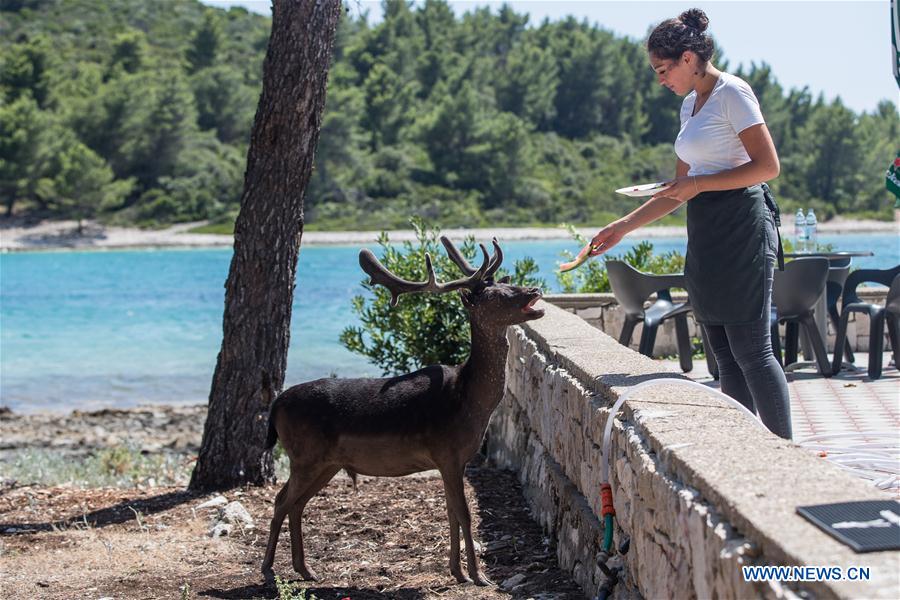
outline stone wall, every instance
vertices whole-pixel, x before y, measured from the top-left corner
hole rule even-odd
[[[631,549],[611,562],[623,566],[623,578],[614,589],[614,598],[715,598],[792,597],[776,586],[743,582],[741,565],[814,565],[869,566],[875,582],[804,583],[798,591],[812,598],[900,598],[896,553],[855,554],[794,513],[797,506],[850,500],[885,499],[884,494],[810,453],[757,427],[754,423],[705,390],[662,385],[636,393],[624,403],[613,428],[611,481],[616,512],[614,547],[629,538]],[[578,317],[544,302],[545,318],[508,330],[511,344],[505,397],[490,423],[487,452],[494,463],[517,472],[534,515],[557,544],[559,560],[592,598],[604,578],[594,562],[602,539],[599,495],[602,434],[609,407],[623,392],[645,380],[681,375],[660,372],[658,363],[629,350]]]
[[[545,300],[579,316],[592,325],[617,339],[623,327],[624,314],[612,293],[599,293],[595,294],[555,294],[545,296]],[[869,325],[868,318],[857,313],[852,313],[848,325],[848,338],[854,351],[868,352],[869,344]],[[675,332],[674,321],[670,320],[663,324],[658,331],[654,352],[654,357],[672,356],[676,354]],[[859,296],[864,301],[884,305],[887,291],[885,287],[880,289],[860,289]],[[827,350],[832,353],[836,331],[831,321],[827,319]],[[688,314],[688,325],[690,335],[699,339],[700,334],[692,314]],[[630,347],[637,350],[643,325],[638,325],[635,329]],[[687,296],[684,292],[673,294],[673,302],[683,302],[687,300]],[[890,349],[890,342],[885,331],[884,351]],[[781,324],[780,329],[783,340],[785,325]]]

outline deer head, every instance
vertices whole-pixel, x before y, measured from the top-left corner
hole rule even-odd
[[[458,290],[472,323],[483,327],[504,329],[508,326],[539,318],[545,314],[543,310],[533,308],[542,295],[540,289],[510,285],[508,276],[495,281],[494,275],[501,265],[503,253],[495,237],[492,241],[494,252],[490,257],[484,244],[479,244],[483,257],[482,265],[477,269],[471,266],[449,239],[442,235],[441,240],[450,258],[464,273],[465,277],[444,283],[437,282],[431,258],[427,252],[425,257],[428,279],[422,282],[410,282],[390,273],[368,249],[362,249],[359,259],[361,267],[370,276],[372,285],[381,284],[391,292],[391,304],[396,305],[399,295],[405,293],[427,292],[444,293]]]

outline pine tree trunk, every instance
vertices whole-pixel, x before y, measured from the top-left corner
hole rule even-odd
[[[199,456],[189,487],[193,490],[223,489],[246,483],[259,485],[275,480],[271,452],[264,450],[269,406],[284,383],[296,269],[303,226],[303,195],[309,181],[324,108],[328,69],[341,5],[339,0],[274,0],[272,27],[263,73],[263,87],[251,135],[241,206],[235,225],[234,252],[226,285],[222,343],[211,387],[208,412]]]

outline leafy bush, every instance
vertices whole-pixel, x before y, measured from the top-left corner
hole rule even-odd
[[[391,294],[382,286],[372,286],[367,277],[362,284],[371,297],[357,296],[353,299],[353,310],[361,318],[362,326],[346,327],[340,336],[341,343],[350,350],[368,357],[387,374],[405,372],[430,364],[460,364],[469,353],[470,333],[467,316],[457,293],[435,294],[403,294],[395,307],[390,306]],[[381,262],[391,273],[408,280],[423,281],[427,278],[425,252],[430,254],[438,281],[448,281],[461,277],[460,270],[447,256],[439,240],[439,228],[430,228],[422,219],[414,218],[409,221],[416,232],[416,242],[405,241],[400,248],[390,245],[387,233],[381,232],[378,242],[382,249]],[[512,284],[546,288],[546,283],[536,277],[537,265],[531,258],[515,261],[512,274],[500,269],[495,278],[510,275]],[[473,237],[468,236],[458,248],[471,264],[480,264],[480,255]]]
[[[647,273],[661,274],[681,272],[684,270],[684,257],[680,252],[672,251],[661,254],[653,254],[653,244],[644,240],[622,255],[605,255],[602,260],[590,260],[578,268],[565,273],[558,273],[557,278],[564,293],[591,293],[610,292],[611,288],[605,263],[606,260],[615,259],[622,260],[640,271]],[[569,232],[580,245],[585,245],[590,241],[569,225]],[[569,252],[565,250],[564,255],[567,262],[575,257]]]
[[[275,580],[276,589],[278,594],[277,600],[317,600],[317,596],[313,594],[308,595],[308,590],[299,588],[299,583],[281,579],[277,574]]]

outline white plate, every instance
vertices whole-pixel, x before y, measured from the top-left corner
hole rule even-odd
[[[633,197],[639,197],[652,195],[665,187],[666,182],[655,182],[657,183],[652,183],[626,187],[615,190],[616,193],[618,193]]]

